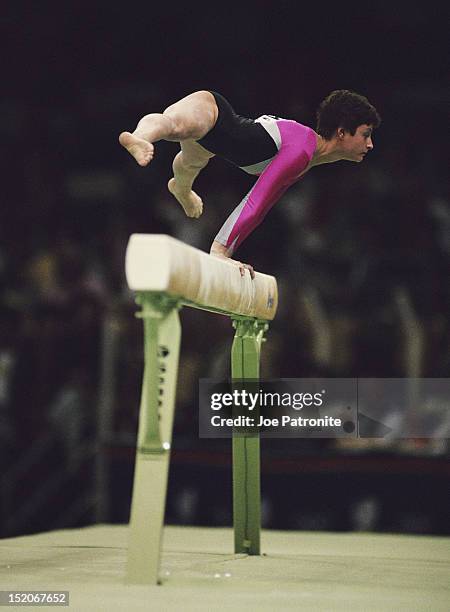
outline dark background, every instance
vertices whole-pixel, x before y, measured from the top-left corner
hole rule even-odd
[[[124,253],[130,233],[168,233],[205,251],[230,212],[255,180],[223,161],[214,159],[195,184],[206,205],[200,220],[188,220],[166,189],[177,144],[157,143],[155,161],[141,170],[116,142],[121,130],[133,130],[141,115],[160,111],[181,97],[200,88],[220,91],[242,115],[274,114],[315,126],[315,108],[332,89],[349,88],[367,96],[384,119],[374,136],[375,149],[362,164],[341,163],[316,168],[288,192],[238,252],[237,257],[278,278],[281,304],[264,349],[262,372],[264,377],[449,377],[449,293],[450,216],[447,184],[446,95],[448,7],[443,3],[307,3],[262,1],[234,3],[9,3],[2,7],[3,90],[0,119],[3,180],[0,213],[0,459],[2,464],[0,534],[8,535],[96,521],[128,521],[142,364],[142,332],[124,276]],[[263,445],[263,521],[269,527],[307,529],[358,529],[445,533],[448,444],[437,435],[434,440],[292,441],[266,441]],[[184,309],[183,340],[167,519],[177,523],[231,524],[230,453],[228,442],[198,440],[196,390],[198,377],[227,376],[232,330],[228,318]],[[97,416],[106,403],[114,414],[105,431]]]

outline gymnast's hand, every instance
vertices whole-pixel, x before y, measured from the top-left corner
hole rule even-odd
[[[210,254],[221,259],[225,259],[238,267],[242,278],[245,274],[245,270],[248,270],[252,279],[256,278],[255,277],[255,273],[253,268],[250,264],[245,264],[236,260],[231,259],[225,246],[215,240],[212,245],[210,250]]]

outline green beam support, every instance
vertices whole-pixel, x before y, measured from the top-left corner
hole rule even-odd
[[[260,440],[259,433],[238,433],[233,436],[232,446],[233,450],[233,503],[234,547],[235,553],[246,553],[252,555],[260,555],[260,532],[261,518],[260,501],[261,497],[260,486]],[[233,325],[236,330],[232,348],[231,374],[234,381],[258,380],[260,375],[260,352],[264,334],[268,327],[267,322],[243,317],[232,317]]]
[[[141,398],[129,535],[129,546],[127,570],[127,582],[131,584],[154,584],[158,582],[173,425],[181,330],[178,311],[184,303],[182,299],[171,298],[163,293],[140,291],[136,300],[142,309],[136,316],[144,320],[144,372]],[[260,444],[259,433],[244,434],[237,431],[233,436],[233,511],[235,552],[260,555]],[[236,381],[259,380],[261,344],[269,323],[253,318],[231,315],[235,331],[232,352],[232,378]]]
[[[134,584],[157,584],[160,558],[172,435],[181,330],[178,312],[179,302],[162,294],[140,292],[136,300],[142,310],[136,315],[144,321],[144,354],[145,360],[140,412],[129,535],[129,547],[127,571],[127,582]]]

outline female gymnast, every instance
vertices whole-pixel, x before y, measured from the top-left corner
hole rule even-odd
[[[155,141],[163,140],[179,142],[181,150],[173,160],[173,176],[168,183],[168,188],[181,205],[187,216],[197,218],[202,214],[203,201],[192,189],[193,182],[200,172],[215,155],[231,162],[248,173],[259,177],[249,192],[227,219],[212,243],[210,253],[215,256],[228,259],[238,266],[243,277],[247,268],[254,279],[253,267],[230,258],[238,247],[261,222],[272,207],[289,187],[314,166],[341,160],[360,162],[373,147],[372,131],[380,125],[381,119],[378,113],[365,97],[348,90],[336,90],[329,94],[318,106],[316,131],[295,121],[266,114],[253,120],[236,114],[229,102],[219,93],[212,91],[197,91],[183,98],[160,113],[148,114],[139,121],[133,133],[121,132],[119,142],[135,159],[140,166],[147,166],[153,158]]]

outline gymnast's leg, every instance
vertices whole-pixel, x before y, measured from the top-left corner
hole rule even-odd
[[[169,180],[168,185],[169,190],[182,206],[187,216],[197,218],[202,214],[203,204],[201,199],[192,189],[192,184],[200,172],[214,155],[193,140],[185,140],[180,142],[181,150],[174,159],[173,164],[174,177]]]
[[[214,97],[209,91],[198,91],[189,95],[167,108],[162,114],[154,113],[144,116],[139,122],[134,132],[122,132],[119,137],[119,141],[136,160],[139,165],[145,166],[152,160],[154,153],[154,143],[162,139],[170,141],[181,142],[185,140],[198,140],[205,136],[215,125],[218,115],[218,108]]]

